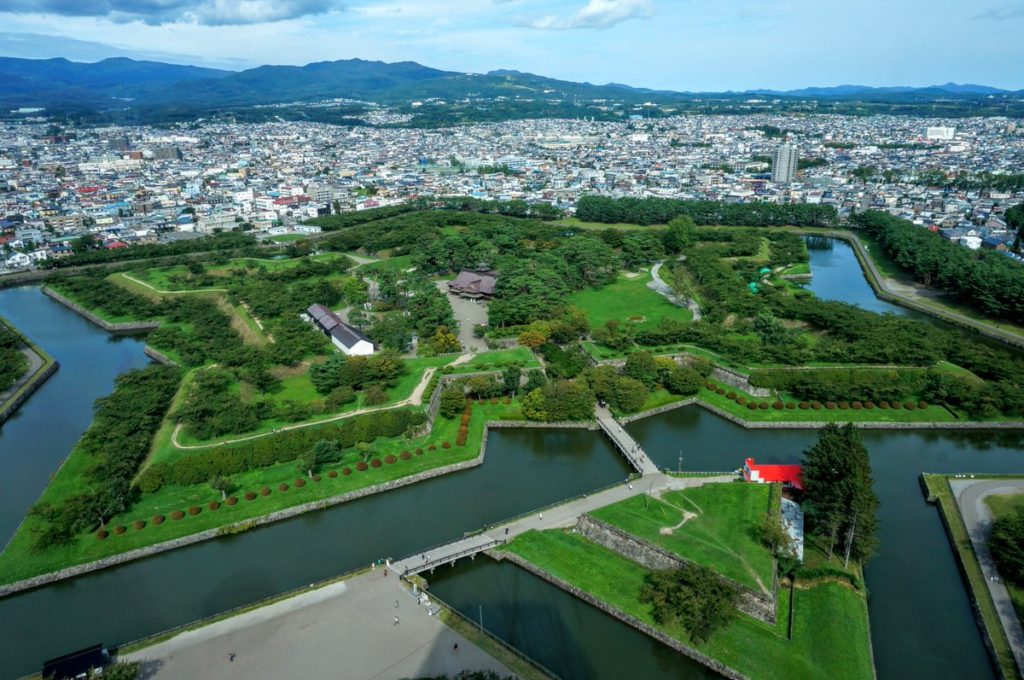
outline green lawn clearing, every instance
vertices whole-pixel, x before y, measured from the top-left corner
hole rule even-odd
[[[620,275],[616,282],[599,289],[585,289],[569,296],[568,303],[582,310],[586,316],[592,328],[603,326],[608,320],[616,320],[623,324],[630,324],[640,328],[655,327],[665,318],[687,321],[692,320],[692,312],[686,308],[677,307],[662,296],[647,287],[647,283],[652,280],[649,271],[645,271],[634,277]]]

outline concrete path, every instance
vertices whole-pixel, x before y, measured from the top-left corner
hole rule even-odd
[[[509,541],[528,531],[574,527],[580,516],[605,506],[646,493],[657,497],[668,491],[699,487],[706,484],[730,482],[736,479],[735,475],[710,476],[677,478],[659,472],[648,475],[554,506],[490,527],[480,534],[457,540],[395,562],[393,567],[401,573],[418,573],[439,568],[452,562],[475,554]]]
[[[987,544],[987,539],[993,517],[985,501],[988,496],[1024,493],[1024,480],[1000,479],[979,480],[961,479],[950,479],[950,485],[956,499],[984,577],[1010,645],[1019,671],[1024,675],[1024,631],[1007,589],[998,573],[995,563]]]
[[[486,302],[480,302],[462,298],[449,292],[447,281],[437,281],[436,286],[441,292],[445,293],[451,305],[455,319],[459,325],[458,338],[464,349],[469,352],[482,352],[488,350],[485,340],[474,336],[473,330],[475,325],[486,325],[488,321],[488,310]]]
[[[284,678],[349,678],[353,680],[380,680],[456,674],[463,670],[491,670],[504,677],[512,672],[435,617],[426,598],[421,602],[401,583],[393,569],[385,576],[382,567],[373,571],[182,634],[126,657],[144,663],[142,678],[193,680],[199,678],[279,679]]]
[[[595,411],[595,418],[601,428],[630,463],[640,474],[645,475],[658,473],[659,469],[640,446],[613,416],[607,407],[596,406]]]
[[[32,379],[44,364],[42,357],[26,344],[21,342],[19,350],[27,360],[28,366],[26,371],[6,390],[0,392],[0,405],[2,405],[27,383]]]
[[[663,262],[658,262],[652,267],[651,271],[652,281],[647,283],[647,287],[661,295],[677,306],[687,308],[693,313],[693,321],[700,321],[702,318],[702,311],[700,305],[695,300],[681,297],[675,291],[671,286],[660,277],[660,271],[663,265]]]

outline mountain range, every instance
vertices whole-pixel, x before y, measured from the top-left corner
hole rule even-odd
[[[414,62],[387,63],[357,59],[313,63],[303,66],[264,66],[236,72],[115,57],[94,63],[73,62],[63,58],[39,60],[0,57],[0,111],[21,107],[44,107],[55,111],[181,108],[196,111],[341,98],[358,99],[394,104],[426,99],[529,99],[554,102],[605,99],[636,105],[649,101],[664,104],[710,98],[737,100],[756,96],[791,99],[909,102],[940,99],[965,100],[996,97],[1020,98],[1023,94],[980,85],[950,83],[928,87],[873,87],[846,85],[779,91],[767,89],[717,93],[651,90],[613,83],[602,85],[566,81],[510,70],[498,70],[483,74],[460,73],[430,68]]]

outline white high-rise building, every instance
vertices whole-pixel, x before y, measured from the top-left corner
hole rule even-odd
[[[784,184],[792,182],[795,177],[798,165],[798,153],[795,146],[788,144],[782,144],[776,150],[774,154],[772,168],[772,182],[779,184]]]
[[[955,135],[955,127],[926,127],[926,138],[932,140],[953,140]]]

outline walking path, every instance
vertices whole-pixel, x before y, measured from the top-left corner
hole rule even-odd
[[[6,390],[0,392],[0,406],[3,406],[9,398],[13,397],[24,385],[34,378],[37,372],[42,368],[44,361],[42,357],[26,344],[22,343],[19,350],[27,360],[28,366],[27,370]]]
[[[207,678],[342,678],[386,680],[404,678],[452,676],[464,670],[494,671],[504,678],[512,672],[467,639],[452,630],[435,616],[437,609],[405,588],[393,570],[378,569],[184,633],[125,657],[144,663],[141,677],[161,679]]]
[[[596,406],[595,411],[595,416],[599,425],[635,469],[642,475],[658,473],[660,468],[648,457],[646,453],[613,416],[607,407]]]
[[[988,533],[993,518],[985,500],[988,496],[1024,493],[1024,479],[990,479],[986,480],[950,479],[949,483],[956,499],[989,591],[994,602],[1001,623],[1009,642],[1019,671],[1024,672],[1024,631],[1007,588],[999,575],[993,558],[987,544]]]
[[[658,293],[677,306],[689,308],[693,315],[693,321],[700,321],[702,318],[702,311],[699,304],[693,299],[680,297],[660,276],[660,270],[663,266],[663,262],[658,262],[651,268],[652,281],[647,284],[648,288]]]

